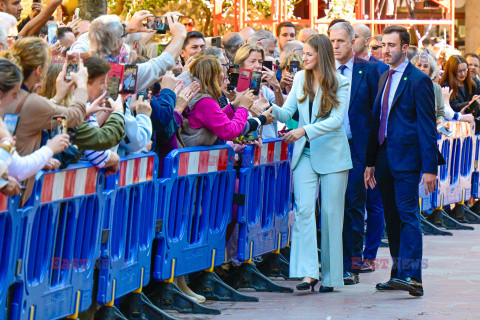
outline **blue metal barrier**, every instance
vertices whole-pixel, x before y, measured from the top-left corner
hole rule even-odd
[[[164,179],[160,179],[160,187],[164,195],[159,205],[159,220],[163,219],[163,230],[158,235],[158,249],[156,253],[153,277],[159,281],[166,280],[173,281],[174,277],[212,268],[222,264],[225,260],[225,233],[227,225],[231,218],[233,196],[235,181],[235,171],[233,166],[234,152],[230,146],[221,146],[184,148],[172,151],[165,159]]]
[[[480,184],[480,174],[479,170],[480,170],[479,166],[480,154],[480,135],[476,135],[473,137],[474,149],[473,162],[472,183],[472,197],[475,198],[479,198],[480,196],[479,186]]]
[[[25,228],[21,241],[25,243],[21,281],[21,285],[17,288],[23,292],[15,292],[19,306],[16,301],[12,307],[12,319],[58,319],[69,316],[75,318],[78,312],[88,309],[92,302],[95,263],[99,255],[100,228],[102,220],[102,201],[99,193],[103,188],[103,178],[94,167],[79,164],[70,167],[66,170],[54,172],[40,172],[37,176],[33,192],[34,206],[18,210],[24,218]]]
[[[133,155],[121,159],[119,172],[107,178],[106,186],[103,195],[105,199],[105,217],[103,225],[104,238],[101,247],[101,252],[98,293],[97,300],[101,305],[113,305],[115,299],[122,297],[145,286],[150,281],[151,250],[155,232],[157,197],[158,193],[156,181],[158,169],[158,160],[154,152],[149,154]]]
[[[22,230],[21,224],[22,218],[17,212],[16,208],[18,207],[19,197],[14,198],[10,198],[0,193],[0,277],[0,319],[7,319],[7,298],[9,295],[10,286],[14,283],[18,272],[18,263],[22,261],[17,260],[19,248],[21,249],[20,243],[18,237]]]
[[[292,176],[290,168],[290,163],[294,145],[288,145],[278,137],[277,139],[265,140],[261,149],[254,146],[247,146],[241,155],[242,163],[239,173],[239,193],[245,195],[245,205],[238,205],[237,220],[239,228],[237,259],[241,261],[246,261],[256,256],[278,250],[286,246],[289,240],[289,231],[288,218],[292,203]]]

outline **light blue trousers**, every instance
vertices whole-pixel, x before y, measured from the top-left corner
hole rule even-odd
[[[322,286],[337,287],[343,286],[343,256],[342,233],[345,195],[348,177],[348,171],[326,174],[319,174],[312,169],[309,150],[305,149],[293,173],[293,182],[296,208],[295,215],[295,220],[292,233],[292,243],[290,261],[290,277],[310,277],[319,280],[319,269],[317,245],[317,228],[315,216],[315,204],[318,193],[319,180],[321,188],[321,251],[322,273]]]

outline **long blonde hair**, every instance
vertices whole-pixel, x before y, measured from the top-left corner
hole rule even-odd
[[[222,93],[220,86],[217,79],[222,75],[223,69],[221,65],[217,56],[211,55],[204,55],[199,57],[193,61],[190,67],[190,72],[191,76],[199,80],[200,88],[200,93],[210,95],[213,99],[217,100],[221,97]]]
[[[305,80],[303,88],[304,96],[298,102],[304,102],[308,98],[313,101],[315,94],[313,87],[314,77],[314,72],[316,73],[322,93],[318,110],[317,118],[324,118],[329,116],[333,107],[339,107],[339,102],[336,94],[338,87],[338,82],[335,65],[333,47],[329,39],[326,35],[321,34],[312,36],[305,42],[314,49],[318,54],[318,62],[315,70],[305,70]]]
[[[16,41],[8,51],[1,52],[0,56],[5,57],[19,66],[22,70],[24,82],[26,81],[35,69],[38,67],[48,68],[51,58],[51,53],[47,43],[41,39],[36,37],[26,37]]]
[[[63,68],[63,64],[59,63],[51,63],[47,72],[47,74],[42,84],[42,86],[36,93],[48,99],[52,99],[57,93],[56,88],[56,81]],[[57,101],[57,104],[65,107],[69,106],[73,98],[71,92],[69,92],[63,101]]]

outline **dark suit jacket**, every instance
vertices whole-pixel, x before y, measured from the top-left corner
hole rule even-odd
[[[372,56],[370,56],[369,61],[378,65],[378,68],[381,76],[384,72],[389,70],[390,68],[387,64],[383,62]]]
[[[403,74],[398,87],[395,93],[388,119],[387,138],[386,142],[387,154],[391,169],[398,172],[413,171],[421,171],[425,173],[437,174],[438,167],[434,91],[431,79],[409,62]],[[378,93],[374,105],[373,120],[374,124],[369,137],[367,151],[366,166],[374,167],[379,149],[378,137],[382,97],[388,73],[384,73],[380,79]]]
[[[365,60],[355,57],[353,67],[350,100],[348,112],[349,121],[352,134],[353,144],[357,153],[363,164],[365,164],[365,158],[368,141],[368,137],[372,126],[372,116],[373,106],[377,93],[380,75],[376,65]]]

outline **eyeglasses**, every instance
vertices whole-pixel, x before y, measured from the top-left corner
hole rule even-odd
[[[457,72],[457,73],[461,74],[469,72],[468,71],[468,69],[460,69],[462,70],[458,69]]]

